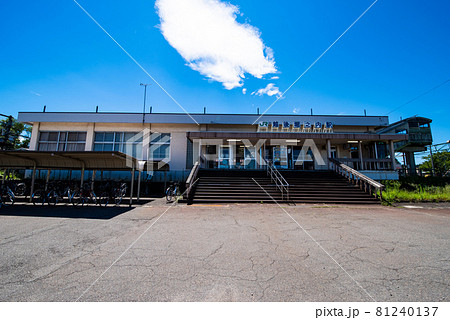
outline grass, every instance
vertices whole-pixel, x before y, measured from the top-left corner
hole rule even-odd
[[[383,195],[384,200],[389,203],[404,202],[450,202],[450,180],[445,178],[435,178],[415,177],[413,178],[402,178],[398,181],[383,181],[385,188]]]

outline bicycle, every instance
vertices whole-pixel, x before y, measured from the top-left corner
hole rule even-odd
[[[0,190],[0,207],[5,206],[10,206],[14,205],[15,200],[15,196],[14,193],[9,186],[2,186]]]
[[[70,185],[71,184],[65,186],[61,183],[58,183],[57,187],[54,190],[57,203],[58,202],[63,202],[65,197],[66,199],[67,197],[67,204],[73,203],[75,193],[76,193],[77,188]]]
[[[43,205],[46,203],[50,205],[55,205],[58,201],[58,196],[55,190],[46,191],[43,189],[37,189],[32,195],[32,201],[33,205],[35,205],[39,204]]]
[[[119,205],[122,201],[126,194],[127,187],[126,183],[121,183],[120,187],[115,188],[111,190],[106,191],[101,194],[99,202],[100,206],[106,207],[110,202],[114,202],[116,204],[114,205]]]
[[[72,197],[72,203],[75,207],[79,205],[83,206],[88,203],[99,204],[97,197],[94,191],[90,188],[88,184],[86,182],[82,188],[75,191]]]
[[[9,184],[11,189],[14,193],[15,196],[25,196],[27,189],[27,187],[25,183],[23,182],[10,182],[10,184]]]
[[[165,195],[166,193],[166,198],[167,202],[172,202],[174,198],[178,197],[180,195],[179,184],[178,182],[174,182],[176,183],[171,182],[169,187],[167,189]]]

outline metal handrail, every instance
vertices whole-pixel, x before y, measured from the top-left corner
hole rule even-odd
[[[335,172],[345,177],[354,184],[357,185],[366,192],[372,195],[373,188],[376,192],[374,192],[375,197],[377,197],[377,190],[379,193],[380,201],[382,201],[382,194],[384,187],[384,185],[370,178],[356,170],[348,166],[333,158],[328,158],[329,162],[332,166]]]
[[[280,191],[282,195],[282,199],[284,200],[284,196],[286,193],[286,199],[289,200],[289,184],[277,169],[270,161],[266,161],[267,165],[267,174],[271,176],[271,181],[274,181],[276,186]]]
[[[192,189],[195,184],[195,183],[197,180],[197,176],[200,168],[200,164],[198,160],[194,165],[186,181],[186,198],[189,199],[190,199]]]

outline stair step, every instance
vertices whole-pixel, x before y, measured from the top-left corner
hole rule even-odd
[[[220,199],[196,199],[191,203],[262,203],[260,202],[267,203],[274,203],[276,202],[270,199],[265,200],[255,199],[238,200]],[[360,205],[379,205],[379,201],[344,201],[346,200],[338,201],[333,201],[323,200],[319,201],[315,200],[305,200],[296,203],[320,204],[337,204]],[[277,202],[281,203],[285,203],[288,201],[277,200]]]
[[[281,202],[286,202],[282,197],[281,193],[274,182],[267,176],[265,171],[249,170],[207,170],[201,169],[199,173],[199,180],[196,185],[192,202],[194,203],[205,202],[226,202],[230,203],[237,202],[274,202],[274,200]],[[347,179],[330,171],[316,171],[312,172],[308,171],[280,171],[289,184],[289,189],[290,201],[298,203],[319,203],[352,204],[378,204],[379,201],[356,186],[349,183]],[[263,191],[258,184],[264,189]]]

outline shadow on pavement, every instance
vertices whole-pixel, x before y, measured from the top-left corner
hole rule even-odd
[[[17,203],[12,206],[2,206],[0,209],[0,216],[43,217],[63,218],[86,219],[110,219],[127,212],[135,208],[135,206],[130,207],[127,205],[102,207],[91,205],[80,206],[64,205],[48,206],[50,205],[39,205],[37,206],[30,204]],[[148,200],[144,203],[150,202]]]

